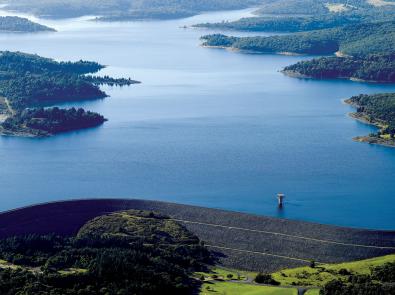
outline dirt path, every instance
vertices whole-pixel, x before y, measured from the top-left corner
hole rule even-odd
[[[13,116],[15,113],[8,100],[4,97],[0,97],[0,123],[4,122],[9,116]]]
[[[11,106],[8,99],[6,98],[4,98],[5,103],[8,109],[8,111],[11,115],[15,115],[15,111]]]

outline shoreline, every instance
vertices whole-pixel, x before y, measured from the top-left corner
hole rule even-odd
[[[42,138],[54,136],[52,134],[44,135],[42,135],[30,133],[26,131],[25,132],[21,131],[15,131],[4,129],[1,125],[0,128],[0,136],[9,137],[15,137],[34,138]]]
[[[280,72],[287,76],[294,78],[306,79],[323,80],[348,80],[354,82],[366,83],[379,84],[393,84],[393,82],[376,80],[366,80],[358,78],[352,77],[342,77],[330,78],[324,77],[320,78],[309,75],[303,74],[297,71],[289,70],[284,70],[284,69],[280,71]]]
[[[0,136],[11,137],[32,138],[47,138],[66,133],[79,131],[87,129],[91,129],[99,127],[109,120],[105,118],[103,123],[99,125],[96,126],[84,127],[76,129],[69,130],[56,133],[51,133],[43,131],[36,129],[31,129],[26,127],[25,129],[21,128],[20,130],[10,130],[4,129],[1,125],[1,121],[0,124]],[[30,133],[29,130],[33,130]]]
[[[246,50],[233,47],[229,46],[225,46],[205,45],[199,45],[203,48],[214,49],[222,49],[227,50],[232,52],[236,52],[252,54],[260,54],[273,55],[292,56],[305,56],[308,54],[303,54],[292,52],[268,52],[262,51]]]
[[[375,137],[368,135],[364,136],[357,136],[352,139],[356,142],[365,143],[366,143],[378,145],[393,148],[395,148],[395,140],[393,139],[387,139],[380,137]],[[374,126],[380,130],[384,128],[385,123],[381,121],[370,117],[364,113],[352,112],[347,114],[349,115],[348,116],[362,123],[369,125]],[[350,99],[346,99],[342,101],[345,103],[355,108],[361,107],[359,105],[350,101]]]

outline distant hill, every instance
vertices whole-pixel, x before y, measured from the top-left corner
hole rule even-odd
[[[317,15],[331,13],[338,13],[355,10],[368,10],[374,8],[387,8],[393,6],[389,3],[395,1],[371,0],[269,0],[265,0],[256,14],[272,14],[295,15]]]
[[[195,25],[192,27],[200,27],[212,29],[218,29],[233,30],[255,32],[299,32],[323,29],[336,27],[344,25],[361,23],[364,19],[360,16],[332,15],[326,16],[291,16],[277,17],[279,16],[253,17],[243,18],[239,20],[230,22],[226,21],[215,23],[204,23]]]
[[[344,54],[356,56],[377,53],[390,53],[395,52],[395,21],[390,22],[370,23],[364,23],[335,28],[293,34],[264,37],[260,36],[256,37],[229,37],[224,35],[218,34],[203,36],[204,46],[225,47],[246,51],[251,51],[261,53],[280,53],[311,54],[319,55],[330,54],[340,51]]]
[[[138,1],[118,0],[37,0],[33,1],[27,0],[2,0],[8,5],[7,9],[15,10],[23,12],[27,12],[42,16],[54,18],[61,18],[76,17],[86,15],[92,15],[103,16],[105,20],[123,20],[145,18],[172,18],[183,17],[200,13],[206,11],[210,11],[230,9],[239,9],[259,5],[263,0],[164,0],[142,0]]]
[[[366,10],[349,10],[339,13],[329,13],[314,15],[272,15],[249,17],[234,21],[224,21],[216,23],[203,23],[194,25],[193,27],[201,27],[211,29],[229,30],[255,32],[300,32],[325,29],[339,27],[347,25],[364,23],[390,21],[393,20],[395,13],[395,7],[390,9],[374,8]]]
[[[55,29],[36,23],[24,18],[13,16],[6,16],[4,17],[0,17],[0,32],[53,32],[56,30]]]

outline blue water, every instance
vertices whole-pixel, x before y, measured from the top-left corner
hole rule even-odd
[[[342,103],[342,99],[358,94],[395,91],[395,86],[339,81],[301,80],[287,77],[278,72],[285,66],[309,57],[242,54],[214,49],[206,49],[199,46],[199,37],[209,31],[194,29],[181,29],[180,26],[206,21],[233,19],[249,14],[248,10],[207,14],[187,19],[170,21],[116,23],[111,24],[91,22],[86,18],[57,21],[41,21],[57,28],[59,32],[55,34],[0,34],[0,50],[18,50],[63,60],[94,60],[109,66],[101,73],[116,76],[130,76],[144,83],[122,88],[103,87],[111,97],[102,100],[66,105],[83,107],[103,114],[110,120],[101,127],[42,139],[0,137],[0,211],[36,203],[64,199],[102,197],[157,199],[323,223],[370,228],[395,229],[394,211],[395,207],[395,149],[353,142],[351,137],[369,134],[375,129],[347,117],[352,108]],[[279,191],[287,194],[287,202],[283,210],[277,210],[275,196]]]

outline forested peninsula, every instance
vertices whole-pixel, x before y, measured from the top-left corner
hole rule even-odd
[[[360,23],[332,28],[291,34],[265,37],[233,37],[220,34],[202,36],[203,46],[212,47],[229,48],[235,50],[260,53],[279,54],[337,55],[330,57],[323,57],[307,61],[303,61],[285,68],[283,72],[293,77],[328,78],[343,78],[362,81],[395,83],[395,21],[390,21],[369,23]]]
[[[383,93],[385,94],[363,95],[354,96],[344,102],[353,106],[358,110],[354,113],[351,113],[350,116],[363,122],[377,126],[380,130],[378,132],[370,134],[366,136],[360,136],[353,139],[362,142],[367,142],[373,144],[377,144],[395,147],[395,93]]]
[[[288,32],[284,35],[245,37],[237,37],[220,34],[207,35],[202,37],[202,46],[223,48],[245,52],[275,54],[316,55],[323,56],[310,60],[302,61],[284,68],[282,72],[287,75],[300,78],[333,79],[347,79],[364,82],[395,83],[395,24],[393,17],[395,10],[395,5],[387,2],[379,4],[374,1],[354,1],[342,2],[301,0],[303,1],[277,0],[270,3],[264,4],[262,9],[257,13],[270,14],[263,16],[244,18],[237,21],[199,24],[194,26],[212,29],[223,29],[253,32],[263,31]],[[358,109],[350,116],[378,127],[379,131],[366,136],[357,137],[355,140],[389,146],[395,146],[394,132],[395,128],[395,94],[378,94],[357,96],[345,101]]]
[[[108,95],[100,89],[99,85],[106,84],[123,86],[139,83],[131,79],[115,79],[107,76],[101,77],[89,75],[97,72],[104,67],[96,62],[81,61],[75,62],[60,62],[34,55],[17,52],[10,52],[6,51],[0,53],[0,133],[4,135],[33,136],[47,136],[67,131],[97,126],[105,122],[104,116],[81,109],[77,110],[73,108],[68,110],[56,108],[43,108],[43,106],[49,106],[64,102],[103,98]]]
[[[18,17],[14,16],[6,16],[4,17],[0,17],[0,32],[11,32],[20,33],[27,32],[25,33],[42,32],[55,32],[56,30],[52,28],[33,22],[25,18]]]
[[[390,54],[371,54],[363,56],[324,57],[307,61],[302,61],[290,66],[284,68],[283,73],[289,75],[303,78],[332,79],[350,79],[356,81],[388,83],[395,83],[395,53]]]
[[[348,55],[360,55],[378,53],[388,53],[395,52],[395,21],[390,22],[368,23],[364,23],[333,28],[285,35],[280,35],[265,37],[261,36],[253,37],[231,37],[220,34],[207,35],[202,37],[203,42],[203,46],[231,48],[237,50],[261,53],[283,53],[298,54],[321,55],[333,54],[337,52]]]

